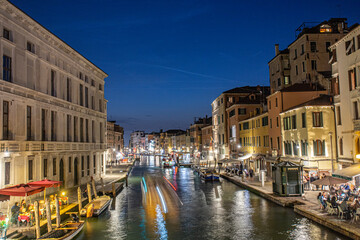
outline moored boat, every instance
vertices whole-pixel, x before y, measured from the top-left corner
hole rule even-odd
[[[89,203],[81,209],[80,216],[85,217],[97,217],[107,210],[110,204],[111,204],[112,198],[106,195],[96,198]]]
[[[220,179],[219,174],[213,169],[204,169],[206,170],[201,170],[200,172],[200,176],[203,180],[208,181],[219,181]]]
[[[69,240],[74,238],[80,233],[84,226],[85,221],[77,221],[79,222],[74,221],[70,221],[66,223],[61,225],[59,228],[56,228],[52,231],[43,235],[38,239],[43,239],[54,240],[56,239],[61,240]]]

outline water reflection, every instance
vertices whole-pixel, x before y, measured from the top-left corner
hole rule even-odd
[[[293,210],[281,207],[238,187],[231,183],[224,181],[217,183],[204,183],[191,169],[183,168],[177,168],[161,169],[159,157],[144,157],[133,170],[129,180],[129,187],[124,189],[122,193],[116,198],[115,209],[96,219],[87,222],[86,227],[77,239],[204,239],[320,239],[345,239],[345,238],[294,213]],[[160,196],[161,195],[166,206],[166,212]]]

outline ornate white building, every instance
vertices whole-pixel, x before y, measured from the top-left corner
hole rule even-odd
[[[105,159],[106,141],[105,137],[106,125],[106,101],[104,97],[104,80],[108,75],[60,39],[8,1],[0,0],[0,115],[0,188],[45,178],[64,181],[64,187],[70,187],[85,183],[93,177],[98,179],[105,170]]]

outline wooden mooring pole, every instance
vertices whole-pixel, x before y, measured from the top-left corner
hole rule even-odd
[[[34,202],[35,218],[35,226],[36,234],[36,238],[40,238],[41,235],[40,230],[40,224],[39,209],[39,205],[38,201],[36,201]]]
[[[98,197],[95,185],[95,181],[96,180],[92,179],[92,186],[94,193],[95,198],[97,198]]]
[[[117,197],[116,196],[116,194],[115,183],[112,183],[112,188],[113,198]]]
[[[61,219],[60,213],[59,200],[58,196],[57,195],[55,199],[56,211],[56,226],[59,227],[60,227]]]
[[[78,200],[79,214],[80,214],[82,207],[82,200],[81,189],[82,188],[78,187],[78,192],[77,190],[78,194]]]
[[[87,192],[88,196],[88,198],[89,204],[92,200],[91,187],[91,186],[88,182],[87,184],[87,190],[88,194]]]
[[[51,232],[52,230],[51,214],[50,203],[48,200],[48,199],[45,200],[46,210],[47,224],[48,232]]]

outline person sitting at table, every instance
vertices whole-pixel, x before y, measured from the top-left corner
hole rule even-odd
[[[334,196],[332,197],[330,202],[332,207],[335,208],[337,208],[338,205],[336,201],[336,197]]]
[[[350,206],[350,209],[355,213],[358,208],[360,208],[360,204],[358,199],[355,198],[353,202]]]

